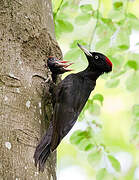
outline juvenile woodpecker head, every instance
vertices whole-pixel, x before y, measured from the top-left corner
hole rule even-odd
[[[108,72],[112,71],[112,62],[104,55],[100,53],[96,52],[91,52],[79,44],[77,44],[79,47],[85,54],[88,60],[90,68],[92,68],[94,70],[98,70],[102,72],[102,73],[104,72],[108,73]]]
[[[67,61],[62,61],[61,59],[61,61],[56,58],[57,57],[49,56],[47,62],[47,64],[53,74],[58,74],[56,75],[61,74],[62,74],[69,71],[72,71],[72,69],[67,69],[69,66],[73,64],[74,63],[71,63]]]

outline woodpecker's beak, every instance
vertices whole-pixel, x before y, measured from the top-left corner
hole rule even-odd
[[[78,43],[77,42],[78,47],[88,56],[92,56],[92,55],[86,48],[82,46]]]

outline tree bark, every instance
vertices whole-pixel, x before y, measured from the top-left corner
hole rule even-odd
[[[35,148],[44,132],[46,131],[52,112],[51,96],[49,93],[49,84],[44,85],[44,80],[50,76],[50,71],[44,65],[44,60],[46,60],[48,56],[55,56],[60,59],[62,56],[60,49],[55,40],[51,4],[51,0],[0,0],[0,138],[0,180],[55,180],[56,178],[56,174],[55,170],[56,162],[55,153],[48,159],[44,173],[39,173],[35,167],[33,157]]]

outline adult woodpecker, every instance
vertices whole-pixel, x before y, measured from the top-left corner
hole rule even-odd
[[[55,150],[61,141],[67,134],[71,129],[75,123],[77,119],[88,99],[90,94],[93,90],[95,87],[97,78],[105,72],[107,73],[111,71],[112,71],[112,64],[110,60],[104,55],[100,53],[96,52],[91,52],[89,51],[79,44],[78,43],[79,48],[84,52],[86,57],[87,57],[88,63],[88,67],[84,70],[78,73],[69,75],[63,80],[59,83],[56,89],[56,96],[54,108],[54,113],[48,129],[45,135],[41,140],[39,144],[36,149],[34,156],[36,167],[38,164],[40,172],[41,171],[43,171],[45,163],[50,153],[51,152]],[[66,66],[63,65],[68,62],[61,62],[52,57],[51,57],[49,58],[48,59],[48,65],[53,74],[60,74],[66,71]]]

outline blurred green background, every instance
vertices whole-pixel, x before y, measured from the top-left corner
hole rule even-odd
[[[64,55],[64,59],[73,62],[72,69],[74,69],[73,73],[80,71],[87,66],[87,61],[84,55],[77,46],[77,42],[83,45],[91,51],[97,51],[102,53],[109,57],[113,64],[113,73],[105,74],[98,79],[96,87],[89,99],[75,126],[71,131],[64,139],[58,148],[58,160],[57,164],[58,168],[57,173],[59,180],[79,179],[83,180],[130,180],[139,179],[139,0],[53,0],[53,14],[55,26],[56,37]]]

